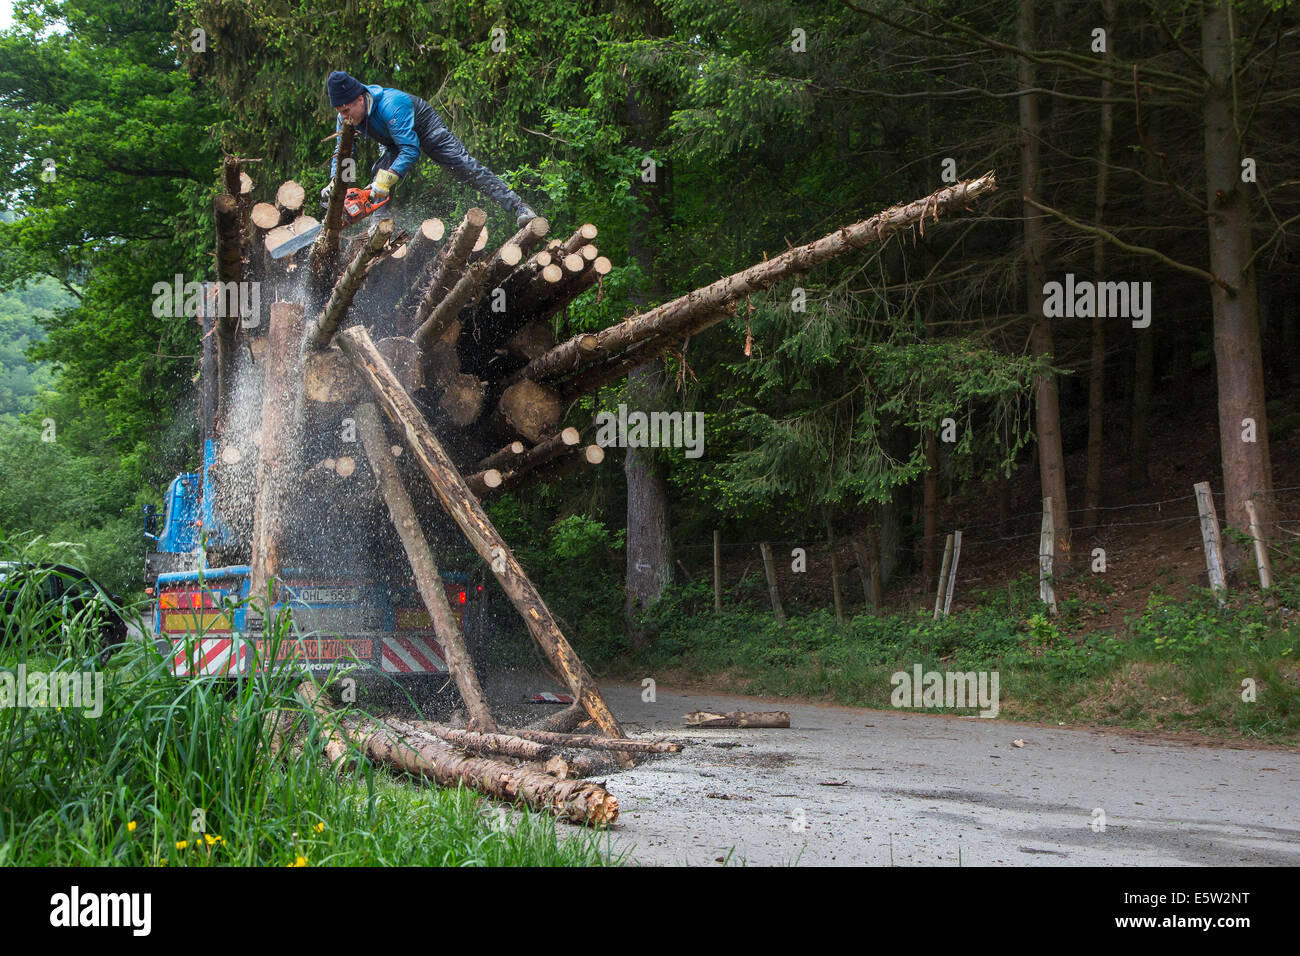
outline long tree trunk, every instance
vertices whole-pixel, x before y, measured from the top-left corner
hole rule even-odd
[[[627,490],[625,606],[627,634],[634,649],[647,645],[654,636],[639,624],[640,612],[655,603],[672,582],[674,571],[666,467],[653,448],[627,447],[624,465]],[[651,237],[663,233],[666,219],[667,191],[662,168],[649,184],[640,177],[634,178],[633,193],[644,213],[634,210],[629,227],[628,249],[630,258],[645,278],[645,286],[633,292],[632,303],[640,309],[662,299],[664,285],[657,271]],[[625,116],[634,141],[646,149],[654,144],[667,119],[662,96],[634,78],[628,93]],[[628,373],[628,408],[650,412],[660,407],[664,400],[665,383],[661,363],[653,361]],[[655,27],[664,25],[651,5],[643,7]]]
[[[469,714],[469,730],[474,731],[496,731],[496,724],[489,709],[463,638],[447,598],[435,559],[421,528],[409,495],[395,463],[377,411],[373,404],[367,403],[355,408],[355,418],[372,473],[377,477],[394,526],[406,552],[417,587],[432,620],[437,638],[444,648],[449,669]]]
[[[623,737],[623,731],[606,704],[589,672],[560,630],[556,620],[504,540],[500,536],[439,441],[376,348],[363,326],[354,326],[337,336],[341,349],[348,355],[388,416],[404,436],[411,451],[447,513],[456,521],[466,538],[490,568],[527,625],[531,634],[602,731],[610,736]]]
[[[1088,528],[1096,525],[1101,498],[1104,446],[1103,435],[1105,364],[1106,348],[1104,319],[1096,314],[1092,320],[1089,390],[1089,425],[1084,500],[1083,527]],[[1108,191],[1110,147],[1113,129],[1113,105],[1110,101],[1113,85],[1108,76],[1100,85],[1100,109],[1097,176],[1094,209],[1094,223],[1099,226],[1103,223]],[[1093,280],[1099,282],[1103,280],[1105,240],[1098,236],[1093,245]],[[1104,29],[1108,38],[1113,32],[1115,0],[1103,0]],[[1112,56],[1112,47],[1108,42],[1105,57],[1109,60]]]
[[[1035,382],[1036,410],[1036,431],[1040,469],[1041,496],[1052,498],[1058,562],[1068,561],[1070,536],[1057,380],[1051,373],[1037,376]],[[1055,351],[1051,323],[1043,314],[1044,260],[1046,240],[1041,213],[1026,201],[1023,206],[1025,271],[1027,306],[1033,322],[1029,345],[1035,357],[1052,356]],[[1041,184],[1040,147],[1041,126],[1039,120],[1037,93],[1025,92],[1019,96],[1019,130],[1022,192],[1027,200],[1039,201]],[[1035,45],[1033,0],[1020,0],[1017,27],[1018,46],[1032,50]],[[1020,58],[1019,81],[1022,90],[1032,91],[1037,85],[1035,64],[1027,58]]]
[[[1249,264],[1253,252],[1249,201],[1241,180],[1241,146],[1234,106],[1233,73],[1236,67],[1231,35],[1231,5],[1219,2],[1203,6],[1202,51],[1207,80],[1204,108],[1207,199],[1210,211],[1208,222],[1211,272],[1235,289],[1235,295],[1217,284],[1211,284],[1218,393],[1219,425],[1227,524],[1246,532],[1249,528],[1245,499],[1255,496],[1261,526],[1267,535],[1273,524],[1272,479],[1258,319],[1258,304],[1255,272]],[[1233,546],[1231,559],[1241,560],[1240,549]]]

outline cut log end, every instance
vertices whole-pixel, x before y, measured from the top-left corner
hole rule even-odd
[[[291,179],[279,185],[276,195],[276,205],[282,209],[292,211],[300,210],[304,206],[305,196],[305,189],[299,184]]]
[[[440,241],[445,234],[445,225],[441,219],[435,218],[430,218],[423,221],[420,231],[427,240],[434,242]]]

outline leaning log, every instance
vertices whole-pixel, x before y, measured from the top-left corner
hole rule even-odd
[[[421,348],[425,348],[438,339],[464,307],[477,299],[487,275],[489,266],[488,262],[478,262],[470,266],[451,291],[441,298],[428,314],[427,318],[418,327],[412,338]],[[424,301],[430,301],[428,296],[420,305],[423,310]]]
[[[313,276],[319,280],[325,272],[330,271],[339,251],[340,236],[343,226],[343,207],[347,189],[344,172],[352,153],[356,130],[350,123],[344,122],[340,133],[337,160],[329,201],[324,217],[322,230],[312,247],[309,259],[309,265]]]
[[[575,696],[607,736],[624,737],[621,727],[608,707],[586,667],[562,633],[554,617],[510,549],[460,475],[442,445],[380,355],[363,326],[354,326],[341,333],[338,340],[378,399],[388,417],[398,429],[443,506],[484,561],[488,563],[500,585],[524,619],[528,629]]]
[[[434,310],[455,287],[463,275],[476,242],[483,233],[486,220],[486,212],[479,207],[471,207],[432,265],[429,276],[419,295],[409,327],[419,329],[426,323]],[[403,321],[407,313],[404,306],[399,306],[398,324],[400,329],[409,325]],[[439,336],[430,334],[428,341],[418,342],[424,348]]]
[[[385,219],[376,223],[368,240],[358,251],[336,284],[326,305],[313,324],[304,346],[305,350],[323,348],[329,344],[348,310],[356,293],[365,277],[368,265],[383,249],[394,228],[393,220]]]
[[[525,472],[549,463],[579,443],[580,433],[577,428],[568,427],[524,452],[522,443],[514,442],[480,462],[478,472],[468,480],[472,488],[475,477],[491,470],[498,470],[498,464],[507,464],[507,472],[514,473]],[[520,451],[516,454],[513,449],[515,445],[520,445]]]
[[[788,712],[729,712],[725,713],[701,711],[695,711],[684,716],[685,725],[689,727],[711,728],[790,728],[790,716]]]
[[[692,319],[762,290],[787,277],[806,272],[835,257],[893,236],[931,216],[937,221],[940,214],[960,209],[997,189],[995,175],[992,170],[980,177],[946,187],[921,200],[893,207],[866,219],[693,291],[597,333],[599,353],[617,353],[654,334],[671,333],[691,323]],[[540,382],[573,371],[573,348],[566,342],[528,364],[523,375]]]
[[[406,553],[417,588],[433,622],[435,635],[445,651],[448,667],[469,713],[471,731],[495,731],[496,723],[488,707],[461,632],[447,598],[435,559],[421,528],[409,495],[395,463],[377,411],[373,404],[367,402],[355,410],[356,424],[372,471],[376,474],[394,527]]]

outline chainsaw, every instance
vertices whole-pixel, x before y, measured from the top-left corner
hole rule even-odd
[[[348,188],[343,202],[342,211],[342,226],[347,227],[369,216],[390,201],[391,193],[378,200],[372,199],[371,188]],[[270,251],[272,259],[278,259],[291,254],[313,243],[324,227],[323,224],[318,224],[291,238]]]

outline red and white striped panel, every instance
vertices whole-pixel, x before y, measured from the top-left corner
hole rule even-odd
[[[243,673],[247,665],[248,649],[244,641],[228,636],[179,641],[173,645],[173,656],[170,662],[170,670],[176,676],[229,676]]]
[[[385,638],[383,642],[382,661],[382,671],[386,673],[447,673],[448,669],[441,647],[432,636],[414,635],[406,635]]]

